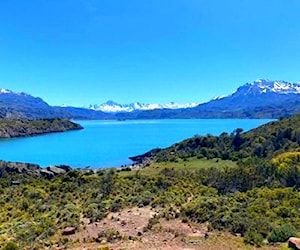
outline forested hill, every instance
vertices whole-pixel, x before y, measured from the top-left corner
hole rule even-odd
[[[224,160],[236,160],[249,157],[272,158],[273,156],[287,151],[300,149],[300,115],[295,115],[288,118],[283,118],[277,121],[271,122],[248,132],[243,132],[243,130],[238,128],[230,134],[224,133],[218,136],[207,135],[203,136],[195,136],[173,145],[165,149],[154,149],[142,155],[129,158],[139,163],[147,163],[150,161],[175,161],[179,158],[184,159],[191,157],[203,158],[205,157],[209,159],[216,158],[220,158]]]
[[[21,137],[48,133],[57,132],[62,132],[72,130],[83,129],[80,125],[65,119],[37,119],[33,120],[25,119],[0,119],[0,138]]]

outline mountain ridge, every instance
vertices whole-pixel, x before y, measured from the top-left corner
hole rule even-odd
[[[53,118],[82,119],[94,119],[98,120],[109,119],[151,119],[202,118],[278,118],[295,114],[300,113],[300,83],[291,83],[280,80],[273,81],[266,79],[258,79],[251,83],[247,83],[237,88],[237,90],[230,95],[220,96],[203,103],[197,103],[179,104],[172,102],[165,104],[145,104],[138,102],[122,105],[113,101],[109,101],[101,105],[91,105],[87,108],[71,107],[66,105],[62,106],[52,106],[47,103],[40,97],[34,97],[25,93],[19,93],[6,89],[0,89],[0,117],[5,118],[27,118],[31,119],[38,118]]]
[[[78,108],[70,107],[64,107],[52,106],[39,97],[35,97],[29,94],[22,92],[16,92],[6,89],[1,88],[0,91],[0,118],[17,119],[34,119],[55,118],[78,119],[103,119],[110,118],[110,116],[100,111],[98,112]]]
[[[187,108],[191,108],[196,106],[199,105],[199,102],[187,103],[181,104],[173,102],[165,103],[164,104],[156,103],[147,104],[139,102],[135,102],[127,104],[121,104],[110,100],[106,102],[99,105],[95,104],[93,105],[89,104],[88,109],[97,110],[104,112],[114,113],[121,112],[130,112],[142,110],[166,109],[174,109]]]
[[[236,91],[229,95],[213,99],[196,107],[197,112],[218,112],[224,113],[229,112],[238,114],[242,117],[255,118],[260,118],[261,116],[269,118],[277,118],[294,114],[299,113],[300,109],[299,103],[300,99],[300,84],[296,83],[291,83],[284,81],[273,81],[265,79],[260,79],[251,83],[247,83],[239,87]]]
[[[288,107],[287,113],[290,114],[297,113],[292,111],[291,103],[294,103],[297,108],[300,97],[300,83],[292,83],[281,80],[258,79],[250,83],[247,83],[239,87],[231,94],[218,96],[213,98],[206,102],[195,102],[183,104],[178,104],[174,102],[163,104],[145,104],[138,102],[123,105],[112,101],[108,101],[100,105],[91,105],[87,108],[94,110],[99,110],[103,112],[116,113],[139,111],[141,115],[145,118],[152,113],[159,113],[160,109],[165,110],[165,113],[155,118],[166,118],[175,116],[183,116],[182,113],[192,113],[198,118],[202,118],[213,117],[213,115],[205,114],[195,114],[198,112],[192,112],[194,107],[196,111],[198,109],[206,114],[209,108],[209,113],[213,113],[215,109],[224,113],[228,112],[232,113],[237,111],[247,113],[247,109],[251,113],[255,113],[258,107],[264,107],[267,111],[276,108],[276,117],[280,109],[285,109],[287,105]],[[247,117],[247,114],[239,114],[243,117]],[[284,105],[284,107],[280,107],[280,105]],[[228,119],[233,115],[229,115]],[[288,115],[283,113],[283,116]]]

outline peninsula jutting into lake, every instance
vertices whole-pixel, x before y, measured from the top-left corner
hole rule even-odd
[[[57,132],[65,132],[67,131],[83,129],[84,128],[80,125],[65,119],[61,119],[57,118],[58,119],[0,119],[0,138],[26,137],[30,136],[39,135]]]

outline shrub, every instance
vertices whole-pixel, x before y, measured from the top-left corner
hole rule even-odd
[[[159,218],[160,220],[159,216],[155,215],[153,216],[155,217],[150,218],[146,227],[143,228],[143,231],[146,232],[152,229],[154,225],[158,224],[159,222]]]
[[[291,226],[285,224],[279,227],[273,229],[270,233],[268,237],[268,241],[271,242],[285,242],[287,241],[289,237],[297,235],[296,230]]]
[[[18,250],[19,248],[17,244],[13,242],[8,242],[4,248],[2,249],[5,250]]]
[[[261,234],[251,230],[252,231],[247,231],[244,236],[244,241],[249,244],[259,246],[261,246],[263,242],[263,238]]]
[[[143,192],[140,196],[136,196],[132,201],[132,204],[139,206],[137,207],[142,207],[146,206],[150,204],[153,198],[152,196],[153,196],[151,192],[150,191],[147,191]]]
[[[61,244],[66,245],[69,241],[69,239],[67,238],[60,238],[59,241]]]
[[[119,231],[116,230],[112,228],[110,228],[104,231],[101,231],[98,235],[98,240],[101,241],[101,239],[106,239],[106,241],[111,243],[122,239],[122,237]]]

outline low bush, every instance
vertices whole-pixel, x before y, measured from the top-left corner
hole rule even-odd
[[[270,233],[268,237],[268,241],[273,243],[274,242],[285,242],[290,238],[288,237],[297,236],[297,233],[294,227],[286,224],[279,227],[273,229]]]

